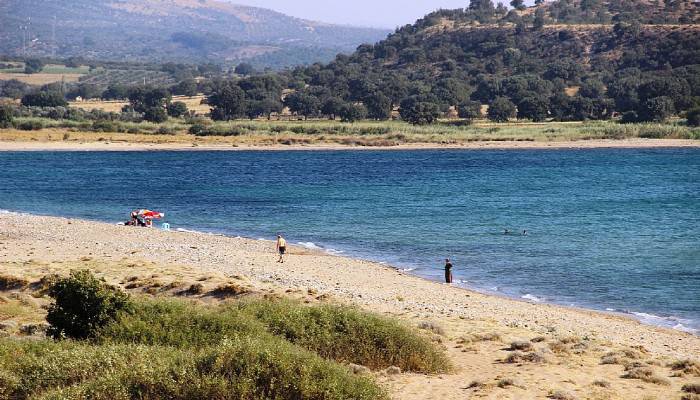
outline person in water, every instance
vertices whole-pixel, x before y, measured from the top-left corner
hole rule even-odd
[[[279,258],[277,262],[279,263],[283,263],[284,261],[284,256],[286,252],[286,240],[280,235],[277,236],[276,248],[279,254]]]
[[[450,263],[450,259],[446,259],[445,262],[445,279],[446,283],[450,284],[453,282],[452,267],[453,267],[451,261]]]

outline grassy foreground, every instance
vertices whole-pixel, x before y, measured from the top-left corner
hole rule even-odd
[[[125,312],[87,341],[5,338],[0,340],[0,399],[249,399],[385,399],[388,395],[366,374],[355,375],[347,365],[353,362],[375,371],[389,367],[399,367],[403,370],[427,373],[445,372],[451,368],[447,356],[428,339],[396,321],[347,307],[331,305],[307,305],[289,300],[241,300],[216,306],[196,304],[186,300],[135,297],[130,311]]]
[[[315,120],[311,121],[250,121],[212,122],[208,120],[186,121],[179,119],[173,119],[161,124],[143,122],[54,120],[46,118],[17,118],[14,129],[0,130],[0,140],[13,141],[117,141],[137,143],[174,143],[252,145],[315,145],[324,144],[350,146],[395,146],[405,144],[464,144],[476,142],[508,141],[513,142],[548,142],[611,139],[616,140],[640,138],[653,139],[689,139],[700,140],[700,128],[694,128],[678,123],[650,124],[624,124],[608,121],[529,123],[525,122],[493,123],[481,121],[468,125],[447,121],[425,126],[414,126],[401,121],[342,123],[338,121]]]

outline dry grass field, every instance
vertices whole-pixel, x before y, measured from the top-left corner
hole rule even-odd
[[[127,105],[129,102],[121,101],[94,101],[75,102],[71,102],[70,106],[87,110],[97,109],[109,112],[120,112],[123,106]],[[201,104],[201,101],[206,97],[202,95],[192,97],[180,96],[174,96],[172,100],[173,102],[177,101],[184,102],[187,106],[188,110],[194,111],[197,115],[204,115],[210,112],[211,108],[205,104]]]
[[[48,73],[38,73],[34,74],[14,73],[0,72],[0,80],[11,80],[15,79],[30,85],[43,85],[61,81],[68,82],[77,82],[82,75],[78,74]]]

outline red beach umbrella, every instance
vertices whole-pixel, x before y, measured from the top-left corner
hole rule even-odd
[[[165,217],[165,214],[160,212],[149,210],[147,210],[143,209],[145,210],[139,210],[138,215],[140,217],[144,219],[160,219]]]

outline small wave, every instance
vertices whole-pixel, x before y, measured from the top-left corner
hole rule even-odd
[[[695,334],[699,333],[699,330],[689,326],[693,321],[673,316],[666,317],[642,312],[628,312],[638,318],[641,322],[652,325],[667,327],[677,330]]]
[[[197,231],[195,230],[191,230],[183,228],[176,228],[175,231],[177,232],[190,233],[201,234],[205,234],[206,232]]]
[[[544,300],[533,295],[528,293],[520,297],[523,299],[539,303],[544,301]]]
[[[263,238],[257,238],[258,241],[267,241],[267,239]]]
[[[321,250],[322,248],[314,243],[312,242],[299,242],[298,245],[299,245],[306,248],[314,250]]]
[[[325,248],[316,244],[313,242],[298,242],[297,244],[305,248],[312,250],[316,250],[323,251],[328,254],[333,255],[339,255],[344,253],[343,251],[331,248]]]
[[[405,268],[399,269],[399,271],[408,273],[409,272],[415,271],[418,268],[413,267],[411,268]]]

